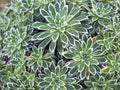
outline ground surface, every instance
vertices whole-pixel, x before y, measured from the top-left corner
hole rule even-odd
[[[12,0],[0,0],[0,12],[4,7],[5,5],[11,1]]]

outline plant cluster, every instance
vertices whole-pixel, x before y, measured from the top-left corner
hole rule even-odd
[[[10,4],[9,3],[1,13],[0,11],[0,89],[3,90],[119,90],[120,88],[120,38],[120,19],[119,15],[120,11],[120,0],[13,0]]]

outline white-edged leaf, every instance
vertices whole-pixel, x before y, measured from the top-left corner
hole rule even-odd
[[[60,71],[60,66],[57,66],[55,69],[55,74],[58,75],[59,75]]]
[[[86,76],[86,70],[84,68],[80,73],[81,80],[82,78],[83,80]]]
[[[57,41],[59,37],[59,33],[53,33],[52,37],[51,37],[54,42],[56,42]]]
[[[46,19],[51,25],[55,26],[55,21],[52,17],[48,16],[50,17],[46,17]]]
[[[62,10],[61,16],[64,17],[62,16],[67,16],[68,12],[68,6],[66,4],[62,9]]]
[[[65,31],[68,32],[70,35],[78,38],[79,36],[79,32],[77,30],[70,28],[67,30]]]
[[[96,72],[96,70],[93,65],[90,64],[89,68],[90,72],[90,73],[94,75]]]
[[[33,28],[36,28],[42,30],[50,30],[52,28],[48,26],[47,23],[36,22],[32,24]]]
[[[56,10],[54,5],[50,3],[48,7],[49,12],[54,19],[56,15]]]
[[[63,33],[61,33],[60,37],[62,42],[66,44],[68,43],[68,39],[67,35],[66,35]]]
[[[52,54],[55,50],[56,46],[56,42],[51,41],[49,48],[49,49]]]
[[[40,47],[45,48],[51,40],[51,38],[47,38],[41,42],[39,46]]]
[[[51,36],[51,33],[49,32],[44,32],[40,34],[37,38],[40,40],[42,40]]]
[[[43,17],[49,16],[49,14],[46,10],[42,9],[41,8],[40,12]]]
[[[39,28],[40,24],[42,23],[40,22],[34,22],[32,25],[33,28]]]

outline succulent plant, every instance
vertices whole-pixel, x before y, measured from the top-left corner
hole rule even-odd
[[[115,9],[114,11],[112,6],[109,5],[111,4],[100,2],[98,3],[93,0],[91,0],[92,8],[89,12],[89,13],[92,17],[92,21],[101,20],[109,20],[116,12],[116,11]]]
[[[27,28],[22,28],[21,32],[19,29],[11,28],[11,30],[5,33],[7,34],[5,35],[6,39],[4,41],[4,45],[5,43],[6,47],[4,47],[5,53],[11,57],[15,55],[15,54],[21,50],[27,49],[26,48],[27,44],[27,40],[28,41],[30,37],[28,36],[27,35]],[[9,37],[6,36],[10,35],[9,36]]]
[[[76,80],[74,78],[67,75],[68,71],[68,69],[65,65],[64,67],[64,62],[61,60],[60,60],[57,65],[58,66],[55,66],[54,62],[51,63],[49,67],[50,68],[44,68],[44,69],[43,73],[38,76],[42,79],[41,80],[39,84],[41,86],[41,90],[80,90],[81,88],[81,86],[77,84]]]
[[[108,63],[106,64],[108,64],[107,67],[110,68],[110,71],[114,72],[115,70],[119,75],[120,71],[120,68],[119,70],[120,62],[119,64],[120,59],[120,55],[119,54],[111,55],[111,54],[107,56],[106,59]],[[111,68],[111,67],[112,67],[113,68]]]
[[[41,49],[43,48],[38,47],[40,48],[38,48],[34,46],[33,49],[33,51],[29,57],[28,55],[27,62],[27,66],[31,67],[33,70],[34,71],[36,72],[39,68],[44,67],[48,64],[46,63],[52,61],[52,60],[49,53],[44,54],[43,50]]]
[[[88,86],[89,90],[118,90],[120,88],[120,84],[116,81],[118,80],[114,78],[114,74],[95,74],[93,77],[92,75],[88,81],[85,81],[85,85]]]
[[[72,61],[68,62],[68,67],[71,67],[71,74],[73,74],[77,71],[80,72],[80,76],[81,78],[85,78],[85,77],[89,76],[90,72],[92,74],[98,73],[96,72],[99,72],[100,68],[96,65],[99,65],[100,62],[105,62],[103,58],[101,57],[104,53],[101,50],[99,44],[92,42],[94,41],[90,38],[87,38],[85,34],[84,36],[83,36],[81,41],[76,41],[75,46],[71,47],[70,47],[68,52],[65,52],[64,56],[69,59],[73,59]]]
[[[104,52],[109,53],[107,52],[111,53],[113,49],[114,50],[118,49],[119,46],[118,41],[119,41],[117,37],[115,36],[117,35],[113,36],[114,34],[108,31],[103,31],[101,32],[100,33],[97,37],[98,40],[97,41],[101,46],[103,50],[107,50]]]
[[[84,12],[80,11],[80,8],[78,7],[74,7],[73,4],[67,5],[65,1],[66,0],[62,0],[62,1],[57,2],[54,4],[49,4],[48,6],[48,10],[42,9],[40,9],[40,14],[45,18],[46,22],[44,23],[37,21],[39,22],[34,22],[32,26],[35,28],[42,30],[44,30],[44,31],[38,34],[36,34],[33,36],[33,40],[43,40],[41,44],[42,47],[44,47],[50,43],[49,48],[50,51],[53,52],[55,51],[56,46],[60,47],[58,48],[58,51],[61,52],[63,51],[59,50],[59,48],[66,47],[67,44],[71,42],[72,43],[74,43],[75,38],[78,38],[79,37],[79,33],[85,33],[87,32],[85,28],[82,27],[80,21],[83,21],[87,19],[87,14]]]
[[[7,4],[2,12],[0,12],[0,90],[119,90],[120,86],[120,69],[119,71],[120,63],[120,21],[119,17],[120,7],[120,0],[12,0],[11,3]]]

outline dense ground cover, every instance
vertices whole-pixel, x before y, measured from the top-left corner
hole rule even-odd
[[[120,90],[120,28],[120,1],[118,0],[13,0],[10,4],[6,6],[4,10],[0,14],[0,89],[5,90]]]

